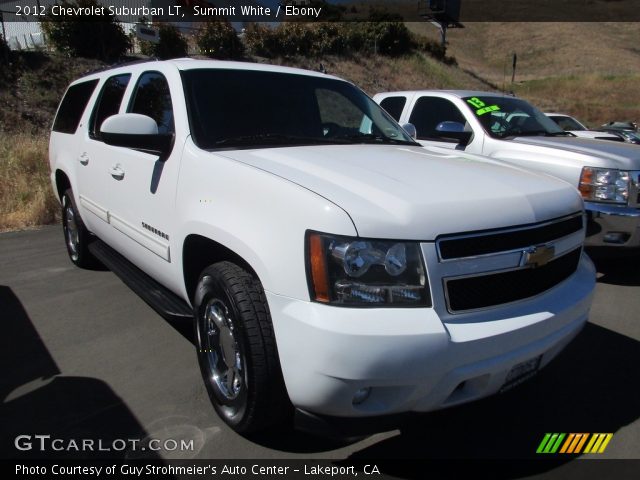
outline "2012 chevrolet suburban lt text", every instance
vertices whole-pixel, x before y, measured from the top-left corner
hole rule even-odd
[[[515,385],[548,363],[580,330],[588,318],[596,274],[582,247],[585,234],[583,202],[576,189],[560,180],[454,152],[432,153],[418,145],[382,108],[351,83],[326,74],[268,65],[184,59],[122,66],[87,75],[71,83],[59,107],[50,138],[51,179],[62,204],[64,235],[70,259],[81,268],[101,260],[161,314],[194,322],[197,356],[209,396],[221,419],[241,434],[269,428],[289,418],[293,408],[319,416],[368,417],[434,410],[481,398]]]

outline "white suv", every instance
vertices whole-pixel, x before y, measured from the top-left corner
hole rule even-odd
[[[576,190],[565,182],[456,152],[430,153],[413,141],[385,111],[351,83],[321,73],[264,65],[186,59],[124,66],[90,74],[72,83],[59,106],[50,139],[51,178],[62,203],[65,240],[71,260],[80,267],[100,259],[164,316],[194,321],[196,349],[204,381],[216,411],[236,432],[247,433],[277,424],[295,408],[311,416],[364,417],[437,409],[477,399],[515,385],[548,363],[586,323],[595,282],[594,267],[581,250],[585,233],[582,201]]]

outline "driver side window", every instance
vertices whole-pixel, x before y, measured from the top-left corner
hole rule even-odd
[[[433,97],[423,96],[417,100],[410,117],[409,122],[416,126],[417,138],[423,140],[432,140],[443,141],[436,129],[437,125],[445,121],[459,122],[465,125],[466,120],[458,108],[449,100],[437,97]]]
[[[158,133],[162,134],[175,133],[171,95],[168,83],[164,75],[158,72],[145,72],[140,77],[134,91],[128,110],[129,113],[136,113],[145,115],[154,119],[158,126]]]

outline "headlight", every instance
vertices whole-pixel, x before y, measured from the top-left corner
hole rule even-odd
[[[583,167],[579,185],[579,189],[584,199],[590,201],[626,204],[629,196],[630,176],[628,171],[590,167]]]
[[[418,243],[367,239],[329,235],[309,231],[306,238],[307,270],[311,299],[323,303],[347,306],[397,307],[406,306],[431,306],[431,300],[420,248]]]

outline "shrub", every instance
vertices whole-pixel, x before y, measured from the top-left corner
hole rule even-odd
[[[123,29],[114,15],[54,16],[50,14],[41,21],[41,27],[56,50],[68,55],[112,61],[123,56],[131,46],[131,41],[125,34]],[[78,0],[72,1],[64,0],[60,3],[65,7],[99,7],[97,0]]]
[[[269,57],[300,55],[309,56],[318,56],[330,54],[358,53],[363,54],[379,53],[384,55],[395,56],[410,52],[412,47],[411,38],[408,30],[403,23],[397,22],[335,23],[318,23],[308,24],[291,22],[282,24],[274,29],[259,25],[250,25],[247,29],[245,38],[248,47],[254,54]]]
[[[156,57],[160,59],[167,59],[185,57],[188,53],[188,44],[184,37],[176,27],[169,24],[164,23],[159,25],[159,43],[154,43],[147,41],[140,41],[141,52],[145,55]]]
[[[412,39],[413,48],[419,51],[426,53],[448,65],[457,65],[456,57],[448,56],[446,54],[446,47],[440,43],[420,36],[417,36]]]
[[[313,55],[320,55],[333,54],[338,55],[346,53],[348,49],[348,42],[345,33],[345,29],[344,25],[336,23],[319,23],[313,25],[315,35],[315,39],[312,51]]]
[[[394,56],[402,55],[411,51],[411,36],[406,26],[400,22],[377,22],[366,24],[367,37],[369,43],[374,43],[376,52],[383,55]]]
[[[196,42],[201,54],[214,58],[225,59],[241,58],[244,53],[244,47],[232,25],[228,21],[214,20],[203,24],[198,31],[196,35]]]
[[[275,56],[273,52],[278,49],[278,47],[274,30],[264,25],[256,23],[252,23],[246,27],[244,37],[245,44],[248,50],[255,55],[267,57]]]

